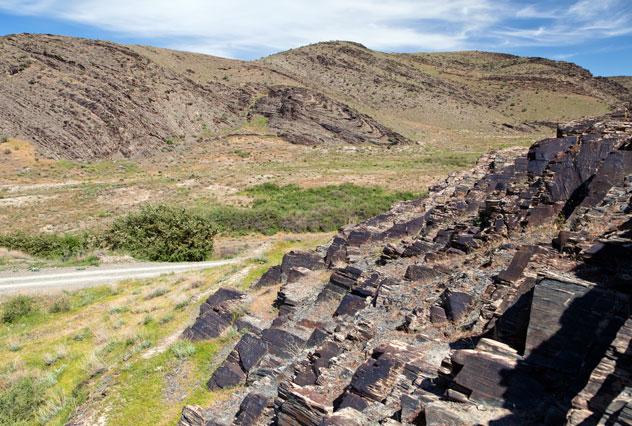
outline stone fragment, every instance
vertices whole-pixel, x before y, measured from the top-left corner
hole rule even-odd
[[[209,339],[218,337],[233,324],[234,320],[232,309],[246,296],[242,293],[232,289],[220,288],[203,303],[200,308],[200,313],[194,324],[186,329],[182,334],[183,338],[196,341]]]
[[[363,414],[356,410],[350,407],[346,407],[328,416],[322,420],[320,426],[368,426],[372,424]]]
[[[309,387],[301,387],[291,384],[282,383],[279,387],[279,395],[281,403],[277,417],[277,425],[282,426],[292,426],[296,425],[307,426],[316,426],[320,425],[322,419],[333,413],[333,407],[321,393]]]
[[[335,237],[332,242],[327,251],[325,259],[325,262],[328,267],[339,267],[346,263],[347,257],[347,241],[340,237]]]
[[[226,330],[233,324],[233,318],[232,312],[222,307],[208,310],[203,313],[198,317],[193,325],[189,327],[183,332],[182,337],[194,341],[205,340],[219,337]]]
[[[385,354],[376,359],[371,359],[356,370],[351,383],[351,389],[357,394],[376,401],[382,401],[394,386],[396,377],[403,370],[403,364],[398,360],[389,354]]]
[[[454,321],[458,321],[462,319],[467,313],[471,305],[473,300],[472,296],[468,294],[463,292],[459,292],[447,291],[445,297],[445,303],[446,311],[449,317]]]
[[[261,288],[266,287],[273,286],[282,282],[282,270],[280,265],[276,265],[268,269],[261,277],[252,287],[255,288]]]
[[[352,294],[345,295],[336,311],[335,310],[334,317],[342,315],[354,315],[358,311],[364,308],[366,304],[365,298]]]
[[[281,358],[290,358],[298,354],[305,346],[306,342],[299,337],[284,330],[277,328],[272,328],[262,331],[262,337],[268,347],[269,352]]]
[[[271,398],[257,393],[249,393],[244,399],[240,405],[239,411],[236,416],[235,425],[246,426],[253,426],[262,423],[264,413],[267,407],[271,406],[272,402]]]
[[[414,281],[431,280],[437,278],[443,274],[434,268],[423,265],[414,264],[409,266],[406,271],[404,277],[406,279]]]
[[[193,405],[188,405],[183,408],[181,416],[179,421],[178,426],[206,426],[206,420],[201,407]]]
[[[448,320],[446,313],[443,307],[435,305],[434,305],[430,307],[429,316],[430,314],[430,320],[433,324],[437,324],[438,325],[444,323]]]
[[[250,371],[268,351],[268,347],[265,341],[249,333],[243,335],[235,347],[235,350],[238,355],[242,369],[246,372]]]
[[[623,324],[622,315],[628,303],[624,295],[575,279],[567,279],[562,277],[550,278],[544,277],[535,285],[525,348],[525,355],[531,363],[576,375],[584,364],[588,349],[597,345],[606,349],[617,330]]]
[[[323,259],[318,253],[306,251],[290,251],[284,255],[281,266],[282,271],[287,274],[293,268],[305,268],[309,270],[316,270],[324,268],[325,266]]]
[[[512,259],[510,264],[506,269],[499,273],[498,278],[500,281],[510,283],[515,283],[521,278],[524,271],[532,257],[535,249],[530,246],[522,247],[517,251]]]
[[[244,383],[246,379],[246,375],[242,370],[239,364],[234,362],[225,362],[216,370],[210,380],[208,381],[207,386],[209,390],[213,390],[230,388],[238,385]]]

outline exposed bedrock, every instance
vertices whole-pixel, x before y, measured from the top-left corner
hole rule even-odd
[[[281,285],[275,304],[279,313],[269,326],[246,332],[209,380],[209,388],[233,388],[232,396],[209,407],[186,407],[181,424],[205,424],[351,425],[402,424],[429,425],[562,425],[625,425],[632,419],[631,287],[632,283],[632,123],[627,108],[601,118],[559,126],[557,138],[542,140],[527,150],[511,149],[484,156],[473,170],[453,175],[432,189],[427,198],[396,204],[390,211],[355,226],[344,227],[328,246],[312,252],[288,253],[280,266],[273,268],[260,279],[258,286]],[[193,329],[215,329],[196,325],[215,312],[220,318],[229,301],[206,303]]]

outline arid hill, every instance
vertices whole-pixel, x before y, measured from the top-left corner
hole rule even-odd
[[[33,141],[46,157],[79,159],[144,156],[165,150],[171,146],[243,131],[244,123],[261,118],[268,132],[294,143],[315,144],[331,142],[390,144],[423,141],[447,133],[457,139],[462,131],[484,134],[528,133],[548,122],[602,113],[629,97],[629,91],[613,80],[592,77],[591,73],[571,63],[478,52],[418,54],[388,54],[373,51],[351,42],[327,42],[279,53],[258,61],[248,62],[142,46],[122,46],[107,42],[50,35],[23,34],[0,37],[0,135]]]
[[[612,77],[609,77],[609,79],[625,87],[630,91],[632,90],[632,77],[628,76],[616,76]]]

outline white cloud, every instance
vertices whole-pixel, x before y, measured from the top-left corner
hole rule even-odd
[[[0,9],[10,13],[49,17],[93,26],[127,36],[158,39],[172,47],[227,56],[252,56],[259,52],[271,52],[319,41],[337,39],[352,40],[380,50],[448,50],[505,46],[571,44],[591,38],[626,34],[632,31],[632,13],[629,0],[577,0],[567,8],[519,4],[509,0],[228,0],[25,0],[0,0]],[[536,20],[547,20],[546,24],[532,22]]]

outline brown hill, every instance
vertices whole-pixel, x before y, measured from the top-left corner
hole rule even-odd
[[[613,77],[608,77],[608,79],[614,81],[622,86],[623,86],[629,90],[627,91],[632,91],[632,77],[628,76],[615,76]]]
[[[171,149],[172,145],[246,131],[244,124],[254,120],[261,124],[259,132],[276,134],[293,143],[315,144],[336,141],[355,143],[366,142],[381,144],[406,143],[412,140],[459,139],[462,131],[483,135],[529,133],[541,123],[602,113],[630,94],[618,82],[593,77],[588,71],[568,63],[479,52],[416,54],[389,54],[372,51],[358,44],[346,42],[319,43],[250,62],[141,46],[122,46],[107,42],[57,36],[24,34],[0,37],[0,135],[32,140],[45,156],[85,159],[124,156],[140,156]]]

